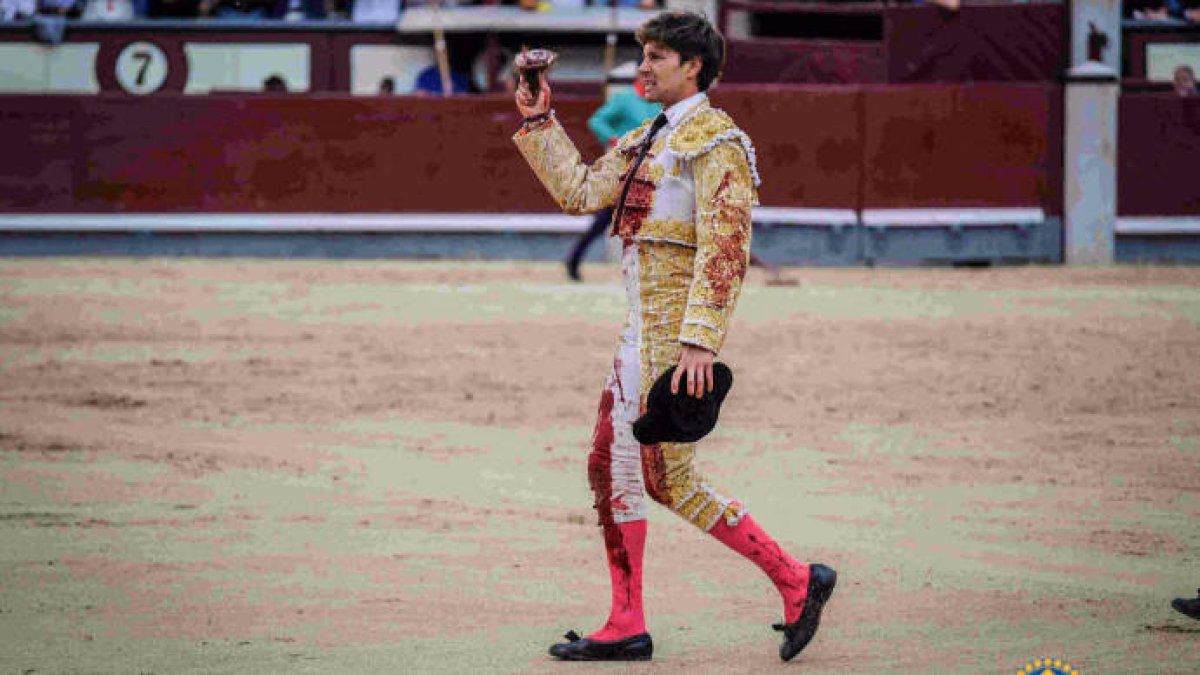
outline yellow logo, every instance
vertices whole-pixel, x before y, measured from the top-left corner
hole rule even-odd
[[[1038,659],[1031,663],[1027,663],[1024,668],[1018,671],[1018,675],[1079,675],[1079,671],[1073,668],[1070,664],[1057,659]]]

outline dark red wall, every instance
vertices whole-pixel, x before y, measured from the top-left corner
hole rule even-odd
[[[1181,98],[1171,93],[1122,94],[1119,106],[1118,209],[1122,215],[1137,216],[1200,215],[1200,98]]]
[[[772,206],[799,206],[819,208],[855,208],[859,205],[862,168],[861,117],[863,94],[855,87],[747,87],[720,86],[712,93],[713,104],[728,111],[751,138],[756,147],[759,172],[764,182],[760,192],[760,202]]]
[[[14,150],[0,154],[0,210],[109,212],[116,211],[179,212],[199,211],[348,212],[397,211],[544,211],[553,207],[509,140],[519,120],[510,101],[491,97],[447,100],[433,98],[183,97],[0,97],[0,146]],[[557,112],[589,158],[599,150],[584,129],[593,101],[556,101]]]
[[[970,85],[966,86],[884,87],[867,92],[864,128],[864,181],[862,198],[865,208],[892,208],[970,206],[997,207],[1040,206],[1052,213],[1060,209],[1050,189],[1050,166],[1062,159],[1049,153],[1048,124],[1054,114],[1051,87],[1036,85]]]
[[[885,14],[885,33],[887,81],[893,83],[938,82],[1054,82],[1059,80],[1067,64],[1068,46],[1067,5],[1062,2],[1018,4],[1002,2],[994,4],[966,4],[958,12],[949,12],[933,5],[902,5],[889,7]]]
[[[883,42],[838,42],[825,40],[732,39],[727,42],[727,61],[721,79],[728,83],[829,84],[864,83],[881,83],[887,81],[887,68],[885,60],[885,48]]]
[[[759,2],[741,0],[722,4],[724,12],[742,11],[750,14],[752,26],[771,26],[774,37],[732,38],[727,42],[728,56],[723,77],[725,82],[831,84],[962,82],[1059,82],[1066,65],[1068,28],[1066,6],[1063,2],[971,2],[952,12],[930,4]]]
[[[159,96],[155,98],[0,96],[0,211],[17,212],[256,212],[420,212],[553,211],[554,206],[510,143],[518,118],[508,97],[414,98]],[[1040,206],[1055,214],[1059,209],[1057,133],[1050,133],[1061,110],[1057,89],[1047,85],[917,85],[868,87],[720,87],[712,97],[745,128],[757,145],[764,205],[844,208],[964,206]],[[558,98],[554,107],[587,157],[599,151],[584,123],[598,100]]]
[[[74,210],[75,190],[87,162],[89,151],[78,139],[81,126],[78,114],[82,98],[68,97],[28,97],[13,96],[0,98],[0,211],[35,211],[52,212]]]

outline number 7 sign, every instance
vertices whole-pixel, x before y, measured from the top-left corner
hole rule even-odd
[[[166,80],[169,72],[169,64],[167,56],[160,47],[150,42],[141,41],[128,44],[120,51],[115,64],[115,73],[117,82],[123,90],[129,93],[139,95],[151,94],[161,88]]]

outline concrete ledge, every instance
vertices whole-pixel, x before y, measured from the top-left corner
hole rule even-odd
[[[220,233],[243,232],[277,233],[298,232],[314,233],[329,232],[377,233],[456,233],[467,232],[490,233],[530,233],[577,234],[587,231],[593,217],[543,213],[477,214],[416,213],[412,214],[255,214],[70,214],[0,215],[0,231],[17,232],[135,232]]]
[[[1117,219],[1116,234],[1143,235],[1200,235],[1200,217],[1190,216],[1179,216],[1177,217],[1121,217]]]
[[[1009,225],[1026,226],[1038,225],[1045,221],[1045,215],[1042,208],[945,208],[923,209],[865,209],[862,213],[862,224],[868,227],[887,228],[992,227]]]
[[[341,214],[317,213],[296,214],[220,213],[188,214],[0,214],[0,231],[19,232],[366,232],[448,233],[452,232],[581,233],[589,229],[592,215],[575,216],[551,213],[524,213],[502,214],[483,213]],[[847,227],[859,224],[856,212],[850,209],[817,209],[770,207],[754,207],[752,215],[754,222],[764,224],[801,225]]]
[[[858,224],[858,213],[852,209],[789,208],[785,207],[770,207],[761,206],[752,208],[752,222],[766,224],[824,226],[843,227],[854,226]]]
[[[615,26],[610,8],[606,6],[552,9],[545,12],[531,12],[508,6],[465,6],[435,10],[425,6],[406,9],[401,14],[395,29],[400,33],[428,34],[440,23],[445,32],[472,32],[505,31],[531,33],[569,31],[583,33],[606,33],[613,31],[630,34],[656,12],[620,6],[615,13]]]

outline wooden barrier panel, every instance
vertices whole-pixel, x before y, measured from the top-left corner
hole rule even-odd
[[[10,212],[27,211],[74,211],[76,184],[84,153],[77,136],[78,126],[76,122],[80,99],[69,97],[0,97],[0,171],[0,211]]]
[[[992,4],[967,4],[954,13],[932,5],[899,5],[888,7],[885,16],[885,32],[887,81],[895,83],[945,82],[1054,82],[1059,80],[1066,66],[1067,30],[1063,2],[1036,2],[1017,4],[1004,2]]]
[[[520,122],[508,97],[356,99],[352,98],[216,97],[0,97],[5,123],[0,126],[0,146],[22,150],[0,154],[0,211],[271,212],[537,212],[557,209],[515,150],[510,138]],[[554,107],[584,152],[593,158],[600,148],[584,125],[596,102],[589,100],[558,100]]]
[[[1197,180],[1200,151],[1200,97],[1182,98],[1172,93],[1128,93],[1121,96],[1118,114],[1118,213],[1124,216],[1200,216],[1200,184]]]
[[[993,85],[925,85],[881,87],[865,91],[864,126],[864,182],[861,202],[864,208],[1001,207],[1041,206],[1048,212],[1058,212],[1061,199],[1052,189],[1051,166],[1061,161],[1061,155],[1050,155],[1048,133],[1052,116],[1053,88],[1047,85]]]
[[[732,83],[760,83],[825,84],[882,83],[887,81],[887,66],[885,60],[885,50],[882,42],[837,42],[826,40],[809,40],[805,41],[770,39],[734,40],[727,42],[727,63],[723,76],[724,81]]]
[[[0,96],[0,212],[278,212],[554,212],[556,208],[513,147],[510,137],[519,124],[511,99],[503,95],[452,98],[365,98],[310,96],[159,96],[147,98],[120,96]],[[1040,206],[1051,214],[1059,212],[1061,151],[1056,129],[1062,99],[1051,85],[930,85],[861,87],[724,87],[715,89],[712,99],[744,127],[756,144],[765,206],[847,209]],[[555,108],[587,159],[601,151],[585,124],[598,99],[556,97]]]
[[[748,134],[756,145],[759,172],[763,181],[759,199],[764,205],[818,208],[858,208],[862,168],[861,118],[862,94],[856,87],[773,87],[723,86],[713,91],[713,104],[726,110]]]

